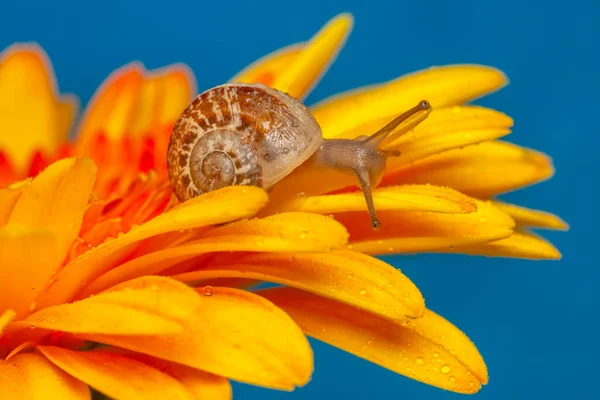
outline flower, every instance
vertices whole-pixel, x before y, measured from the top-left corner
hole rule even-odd
[[[500,202],[495,196],[549,178],[554,171],[547,156],[497,139],[509,133],[513,120],[498,111],[465,104],[506,84],[504,74],[492,68],[474,65],[449,66],[421,71],[386,83],[341,94],[311,107],[326,137],[351,138],[374,131],[421,99],[428,99],[435,110],[402,126],[384,144],[403,155],[390,159],[381,184],[373,194],[383,227],[377,231],[370,230],[364,201],[354,182],[329,179],[302,165],[267,193],[257,187],[228,187],[177,203],[166,178],[166,146],[173,123],[196,91],[192,73],[182,64],[148,72],[138,63],[127,65],[114,72],[99,89],[77,125],[76,141],[66,140],[78,108],[73,97],[59,95],[48,60],[39,46],[16,44],[0,57],[0,205],[0,388],[16,398],[52,393],[61,398],[89,398],[89,386],[114,398],[231,398],[229,379],[286,391],[309,382],[314,363],[306,334],[403,375],[445,389],[463,393],[476,393],[488,379],[486,364],[474,345],[458,328],[426,307],[419,289],[400,271],[372,255],[424,252],[447,252],[541,259],[561,257],[553,246],[529,231],[530,227],[566,229],[566,224],[553,215]],[[352,29],[352,17],[343,13],[332,20],[308,42],[290,46],[257,61],[231,80],[268,84],[302,99],[319,80]],[[279,283],[275,288],[255,289],[255,282]]]

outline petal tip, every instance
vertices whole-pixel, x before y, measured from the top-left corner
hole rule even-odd
[[[344,27],[348,30],[351,30],[355,24],[355,20],[354,15],[350,12],[342,12],[335,16],[331,21],[338,21],[343,22],[346,26]]]

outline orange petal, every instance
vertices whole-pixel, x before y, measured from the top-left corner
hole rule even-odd
[[[498,89],[506,84],[506,77],[499,71],[490,67],[475,65],[452,65],[441,67],[435,67],[404,76],[390,82],[357,89],[339,94],[323,101],[312,107],[313,113],[323,130],[324,137],[330,138],[343,136],[346,132],[356,129],[368,121],[374,121],[382,119],[389,120],[409,109],[422,100],[428,100],[432,105],[434,110],[442,107],[462,104]]]
[[[282,48],[259,59],[247,67],[231,79],[230,82],[257,83],[261,83],[271,87],[276,77],[288,68],[291,63],[302,51],[306,47],[306,43],[298,43]]]
[[[0,229],[0,310],[13,309],[20,318],[35,307],[34,299],[47,285],[51,277],[60,264],[61,260],[59,252],[59,242],[55,233],[45,230],[25,230],[14,227]]]
[[[559,217],[546,212],[523,207],[498,201],[492,201],[491,203],[496,207],[513,218],[518,226],[537,228],[544,228],[562,230],[568,230],[569,228],[568,224]]]
[[[67,143],[69,139],[69,135],[73,127],[74,122],[79,110],[79,101],[77,97],[71,95],[61,96],[57,105],[58,128],[56,132],[57,136],[56,141],[59,143]]]
[[[468,195],[480,198],[488,198],[548,179],[553,175],[554,171],[551,160],[544,154],[502,141],[490,141],[441,153],[387,173],[384,179],[385,184],[414,183],[427,183],[438,185],[448,186]]]
[[[487,368],[480,354],[473,344],[460,330],[444,319],[431,311],[427,310],[422,318],[407,320],[402,323],[396,323],[353,307],[291,288],[278,288],[258,292],[272,301],[287,312],[301,327],[308,335],[395,372],[425,383],[448,390],[461,393],[476,393],[488,380]]]
[[[549,242],[535,234],[528,232],[515,232],[510,236],[500,240],[457,248],[457,252],[475,255],[482,255],[492,257],[503,257],[518,258],[538,260],[559,260],[562,256],[560,252]]]
[[[173,377],[179,381],[200,400],[206,399],[215,400],[230,400],[232,397],[232,390],[231,385],[227,379],[220,376],[218,376],[202,371],[163,360],[143,354],[125,351],[121,349],[113,349],[120,354],[122,353],[129,358],[139,361]]]
[[[173,124],[178,118],[187,105],[191,102],[193,96],[197,93],[196,82],[194,74],[188,66],[183,64],[174,64],[156,71],[152,71],[150,77],[159,77],[162,81],[163,88],[161,105],[157,110],[157,125]]]
[[[172,336],[155,336],[79,335],[86,339],[102,343],[110,344],[195,368],[242,382],[273,388],[291,390],[296,386],[306,384],[310,378],[313,366],[311,349],[307,340],[301,331],[287,315],[269,302],[252,293],[241,290],[215,287],[202,290],[201,307],[190,307],[196,314],[196,318],[186,326],[187,330]]]
[[[12,310],[5,310],[0,316],[0,334],[3,334],[2,333],[6,327],[6,326],[12,322],[16,315],[16,313]]]
[[[137,400],[141,398],[175,399],[196,400],[195,396],[189,391],[178,380],[147,365],[124,356],[107,352],[97,351],[78,352],[52,346],[38,346],[38,350],[43,354],[53,363],[63,370],[71,375],[110,397],[122,400]]]
[[[378,213],[382,226],[380,230],[365,229],[370,220],[367,213],[350,213],[336,214],[335,218],[347,227],[350,234],[350,246],[353,250],[370,254],[405,253],[412,253],[442,249],[455,250],[458,246],[484,242],[506,238],[511,234],[515,224],[511,218],[492,206],[484,202],[476,200],[477,211],[469,214],[448,214],[425,212],[413,212],[383,211]]]
[[[195,90],[195,83],[192,72],[185,65],[172,65],[151,73],[143,82],[138,104],[128,133],[133,137],[138,137],[148,134],[159,127],[174,123],[191,100],[192,94]]]
[[[262,219],[257,219],[230,224],[204,233],[200,239],[135,258],[108,271],[86,287],[78,294],[78,298],[83,298],[125,280],[145,275],[157,274],[177,264],[210,252],[252,251],[277,252],[328,251],[333,248],[339,248],[347,243],[347,234],[345,229],[330,218],[312,214],[294,213],[285,213]]]
[[[405,316],[420,317],[425,307],[424,299],[417,287],[397,269],[377,259],[354,252],[344,251],[330,253],[286,254],[260,254],[237,258],[234,264],[212,265],[208,268],[179,275],[173,278],[186,282],[221,277],[237,277],[254,279],[286,285],[305,290],[349,304],[392,319],[399,319]]]
[[[274,76],[272,86],[297,98],[301,99],[305,98],[312,89],[318,82],[338,55],[338,53],[345,43],[353,24],[353,17],[349,14],[345,13],[339,15],[334,18],[327,24],[310,40],[299,54],[278,74]]]
[[[21,344],[16,347],[6,356],[5,361],[9,360],[13,357],[27,349],[32,349],[38,344],[39,340],[35,341],[31,340],[33,341],[27,341],[21,342]],[[35,333],[40,335],[40,337],[46,333],[39,332]],[[17,339],[22,341],[22,338]]]
[[[194,319],[194,308],[198,303],[199,296],[187,286],[168,278],[158,277],[146,277],[127,282],[112,288],[108,291],[77,302],[45,308],[30,315],[22,321],[14,323],[15,327],[26,329],[31,327],[71,333],[91,333],[125,335],[160,335],[180,332],[188,322]]]
[[[0,387],[2,387],[2,400],[44,399],[69,400],[91,400],[91,394],[87,385],[75,378],[64,372],[41,355],[32,353],[22,353],[13,357],[8,361],[0,360]]]
[[[28,45],[18,44],[9,48],[0,54],[0,133],[0,150],[7,152],[18,170],[25,174],[32,155],[36,151],[40,151],[46,156],[53,154],[59,144],[57,140],[61,125],[61,121],[57,99],[57,86],[51,64],[46,54],[41,47],[32,44]]]
[[[124,66],[112,73],[97,90],[85,111],[78,134],[77,147],[77,154],[84,155],[91,154],[96,143],[98,134],[103,134],[108,140],[113,142],[122,138],[126,135],[130,124],[135,113],[142,87],[144,70],[143,66],[137,63],[133,63]]]
[[[77,291],[89,282],[116,265],[132,252],[136,245],[142,240],[168,232],[184,230],[229,222],[234,220],[251,216],[267,202],[268,198],[264,190],[254,187],[239,186],[225,188],[204,194],[177,206],[142,225],[133,228],[127,233],[115,239],[104,243],[92,249],[76,259],[60,270],[53,285],[36,300],[39,308],[66,302],[73,298]],[[243,203],[238,200],[244,198]]]
[[[476,211],[477,207],[474,201],[467,196],[448,188],[425,185],[403,185],[375,189],[373,193],[373,198],[376,210],[417,211],[426,211],[444,213],[470,213]],[[296,197],[285,209],[312,213],[325,214],[367,210],[364,195],[358,191],[345,193],[307,197],[303,199]]]
[[[73,241],[77,237],[96,177],[96,167],[92,161],[86,158],[81,159],[69,158],[55,162],[43,171],[32,181],[30,186],[23,193],[15,205],[8,222],[9,226],[27,227],[32,229],[47,228],[54,232],[59,242],[59,255],[61,262],[65,257]]]
[[[3,188],[7,186],[21,178],[22,178],[24,171],[16,171],[14,166],[10,159],[10,155],[1,149],[0,150],[0,188]]]

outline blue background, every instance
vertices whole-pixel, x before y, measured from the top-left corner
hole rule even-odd
[[[472,338],[488,363],[491,381],[477,396],[482,399],[570,398],[596,398],[595,384],[600,366],[598,339],[599,273],[596,259],[597,199],[599,136],[597,119],[599,86],[598,55],[600,4],[596,1],[479,1],[339,1],[263,2],[188,1],[23,1],[0,1],[0,49],[16,41],[38,41],[51,56],[62,92],[77,93],[84,105],[98,84],[114,69],[137,58],[150,68],[183,61],[194,69],[200,90],[224,82],[253,60],[280,47],[307,39],[338,12],[349,11],[355,15],[355,28],[345,49],[307,102],[312,103],[336,92],[387,79],[428,66],[463,62],[489,64],[504,70],[512,82],[506,89],[477,102],[507,112],[517,123],[509,140],[544,151],[554,158],[557,174],[552,180],[503,197],[520,204],[545,209],[561,215],[572,226],[569,233],[550,232],[545,235],[564,253],[561,262],[543,262],[450,255],[432,255],[386,258],[405,272],[423,291],[428,306],[454,322]],[[324,344],[314,342],[316,369],[311,384],[290,394],[235,384],[234,395],[236,399],[322,399],[334,396],[346,399],[373,399],[404,398],[450,399],[462,396],[414,382]]]

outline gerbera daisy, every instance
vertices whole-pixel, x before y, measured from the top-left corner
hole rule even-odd
[[[447,252],[544,259],[561,257],[551,244],[529,232],[527,228],[567,228],[558,217],[494,200],[498,195],[551,177],[551,161],[542,154],[497,140],[511,131],[512,119],[497,111],[465,104],[506,84],[503,73],[485,66],[459,65],[429,69],[382,84],[341,94],[311,107],[327,138],[353,138],[376,130],[423,98],[432,103],[433,111],[399,127],[384,143],[386,149],[402,154],[389,160],[382,182],[373,194],[383,229],[371,230],[365,202],[354,181],[316,177],[309,167],[300,166],[268,192],[257,187],[240,186],[224,188],[178,203],[167,180],[166,149],[173,124],[196,92],[191,72],[181,64],[150,72],[138,64],[127,65],[114,72],[99,89],[76,126],[75,141],[67,140],[76,112],[73,97],[59,95],[49,61],[40,47],[18,44],[2,53],[0,60],[0,200],[0,386],[5,398],[90,398],[90,387],[115,399],[164,398],[231,398],[230,380],[288,391],[309,381],[313,367],[312,353],[306,334],[403,375],[451,391],[475,394],[488,379],[486,365],[473,343],[455,326],[426,307],[420,291],[403,273],[372,255],[425,252]],[[231,80],[239,82],[260,82],[303,99],[331,63],[352,27],[351,16],[344,14],[333,19],[308,42],[294,45],[262,58]],[[275,282],[276,288],[256,289],[256,282]]]

